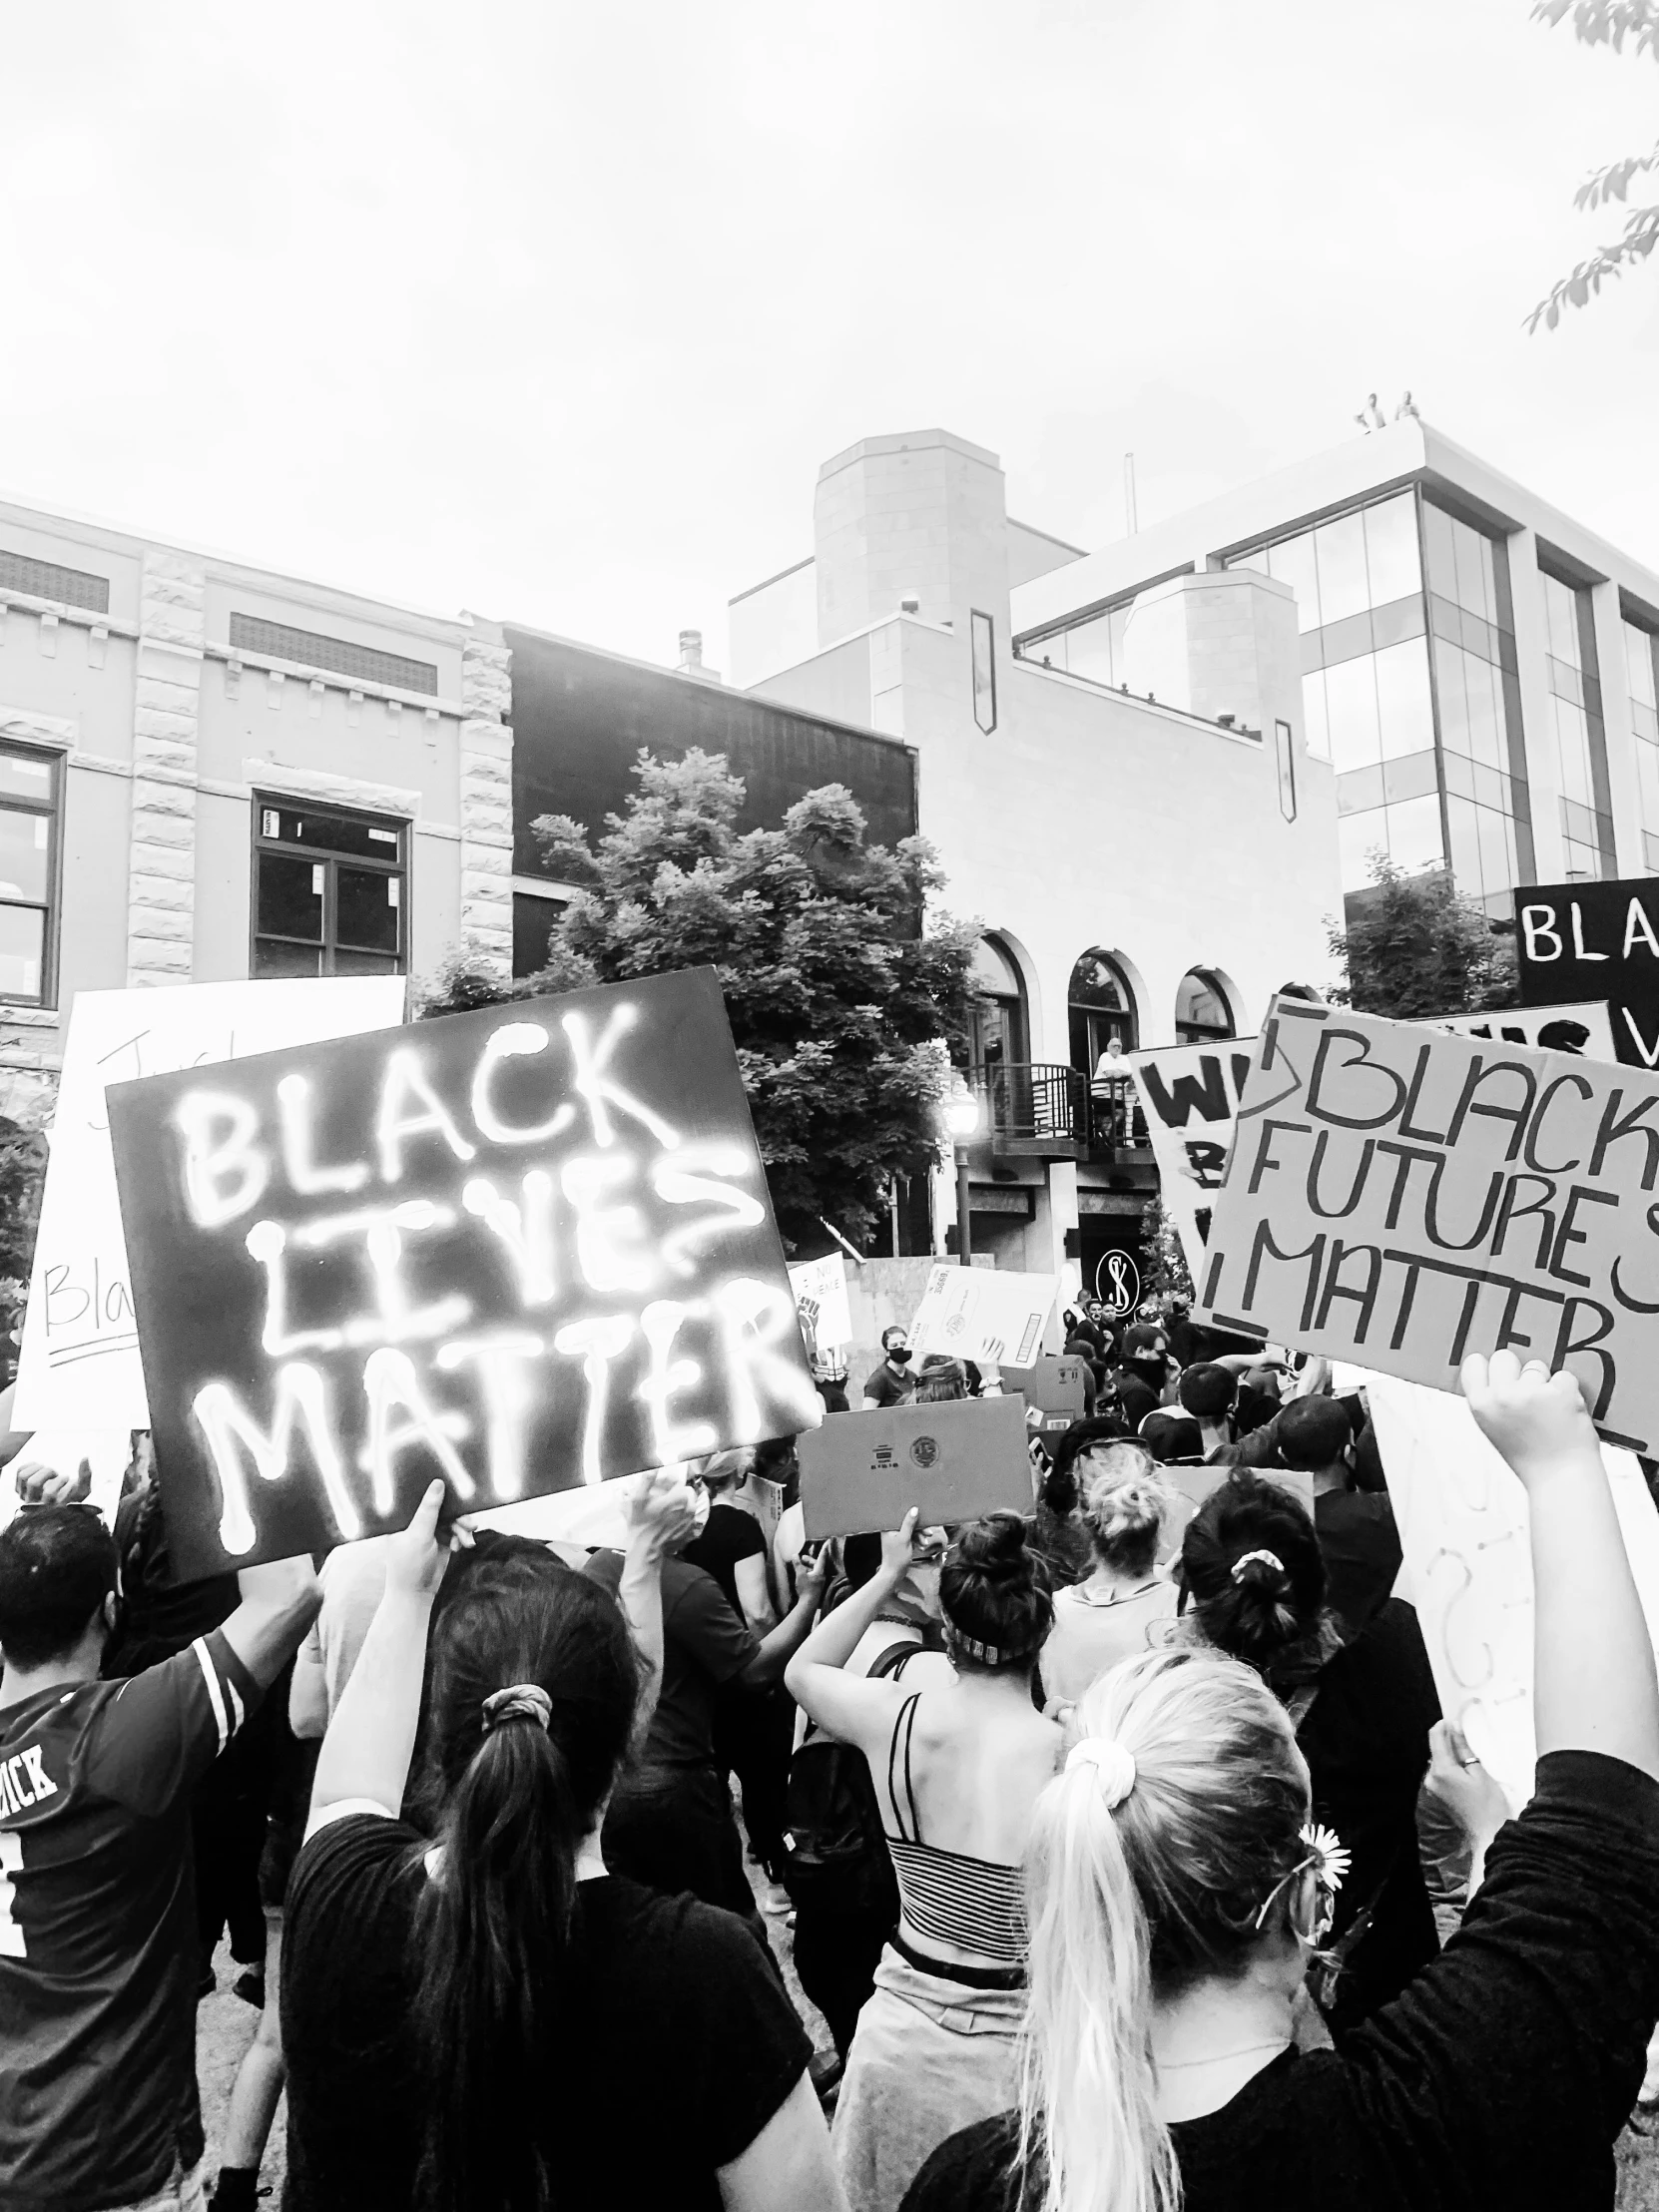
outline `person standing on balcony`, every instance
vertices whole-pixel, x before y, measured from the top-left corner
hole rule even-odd
[[[894,1324],[883,1331],[881,1338],[883,1361],[866,1380],[862,1389],[863,1409],[876,1408],[907,1402],[914,1395],[915,1380],[909,1369],[911,1356],[908,1346],[906,1329]]]

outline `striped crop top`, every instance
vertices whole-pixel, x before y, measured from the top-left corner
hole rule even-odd
[[[901,1707],[889,1748],[887,1788],[900,1833],[887,1839],[900,1894],[904,1919],[919,1935],[1011,1965],[1023,1962],[1029,1942],[1020,1867],[987,1861],[926,1844],[921,1840],[910,1770],[910,1745],[919,1693],[913,1693]],[[902,1798],[898,1779],[902,1757]]]

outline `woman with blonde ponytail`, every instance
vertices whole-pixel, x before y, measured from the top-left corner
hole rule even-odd
[[[1172,1500],[1149,1453],[1138,1443],[1126,1441],[1094,1446],[1081,1470],[1085,1474],[1080,1517],[1092,1550],[1092,1570],[1084,1580],[1054,1594],[1054,1628],[1041,1656],[1041,1680],[1045,1697],[1071,1703],[1107,1668],[1162,1642],[1175,1615],[1178,1595],[1174,1583],[1156,1572],[1157,1553]]]
[[[322,1744],[307,1835],[288,1890],[280,2014],[289,2067],[286,2212],[540,2212],[603,2205],[611,2212],[658,2212],[668,2204],[715,2212],[842,2212],[825,2122],[806,2069],[812,2050],[771,1962],[739,1918],[687,1896],[664,1897],[608,1872],[600,1843],[605,1803],[655,1693],[663,1655],[661,1560],[692,1523],[683,1481],[641,1476],[619,1594],[543,1555],[481,1568],[444,1612],[431,1640],[429,1835],[396,1818],[415,1735],[430,1608],[446,1557],[435,1531],[444,1486],[433,1483],[409,1527],[389,1544],[385,1592]]]
[[[1528,1490],[1535,1601],[1536,1793],[1516,1821],[1458,1729],[1436,1725],[1429,1785],[1464,1826],[1475,1852],[1474,1893],[1460,1930],[1398,1996],[1337,2048],[1300,2049],[1299,1994],[1349,1869],[1336,1837],[1310,1823],[1310,1779],[1286,1710],[1256,1670],[1203,1647],[1175,1648],[1122,1663],[1084,1694],[1064,1768],[1037,1802],[1027,1860],[1031,1989],[1019,2105],[942,2144],[910,2187],[902,2212],[1441,2212],[1588,2211],[1614,2202],[1613,2144],[1642,2084],[1647,2039],[1659,2007],[1659,1681],[1597,1441],[1576,1381],[1505,1353],[1464,1362],[1462,1384],[1478,1423]]]

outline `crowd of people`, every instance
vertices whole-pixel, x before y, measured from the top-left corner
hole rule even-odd
[[[8,2212],[247,2212],[284,2087],[289,2212],[544,2212],[557,2205],[719,2206],[757,2212],[1145,2212],[1611,2204],[1614,2140],[1640,2098],[1659,2002],[1659,1697],[1653,1653],[1591,1422],[1574,1381],[1504,1352],[1463,1365],[1472,1415],[1528,1490],[1536,1615],[1536,1790],[1518,1817],[1436,1696],[1364,1393],[1336,1393],[1323,1367],[1207,1336],[1175,1305],[1122,1326],[1091,1306],[1068,1312],[1066,1350],[1087,1373],[1084,1415],[1033,1455],[1030,1512],[924,1527],[896,1489],[889,1532],[807,1544],[794,1442],[782,1439],[627,1483],[625,1543],[589,1552],[453,1523],[434,1481],[403,1532],[212,1582],[175,1585],[150,1440],[138,1434],[113,1532],[83,1498],[18,1462],[19,1511],[0,1535],[0,2205]],[[225,1936],[260,2024],[239,2074],[210,2186],[197,2084],[194,2012]],[[859,1389],[866,1408],[994,1392],[995,1372],[911,1350],[896,1328]]]

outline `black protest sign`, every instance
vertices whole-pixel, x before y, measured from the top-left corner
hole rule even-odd
[[[1522,1005],[1539,1006],[1576,999],[1607,1001],[1617,1059],[1624,1064],[1652,1069],[1659,1065],[1659,878],[1644,878],[1517,888],[1514,893],[1519,984]]]
[[[1659,1437],[1659,1364],[1651,1353],[1659,1292],[1659,1080],[1581,1057],[1440,1034],[1283,997],[1276,1001],[1244,1089],[1228,1179],[1216,1202],[1198,1309],[1202,1319],[1449,1390],[1465,1355],[1511,1348],[1578,1375],[1604,1438],[1647,1452]]]
[[[804,1428],[822,1419],[717,978],[700,969],[463,1014],[111,1088],[111,1127],[145,1376],[174,1554],[189,1577],[403,1526],[425,1483],[440,1473],[457,1510],[478,1509]]]
[[[966,1521],[997,1510],[1032,1511],[1033,1483],[1023,1399],[1013,1396],[901,1405],[836,1415],[800,1440],[801,1490],[807,1539],[897,1528],[911,1505],[919,1509],[921,1526]]]

